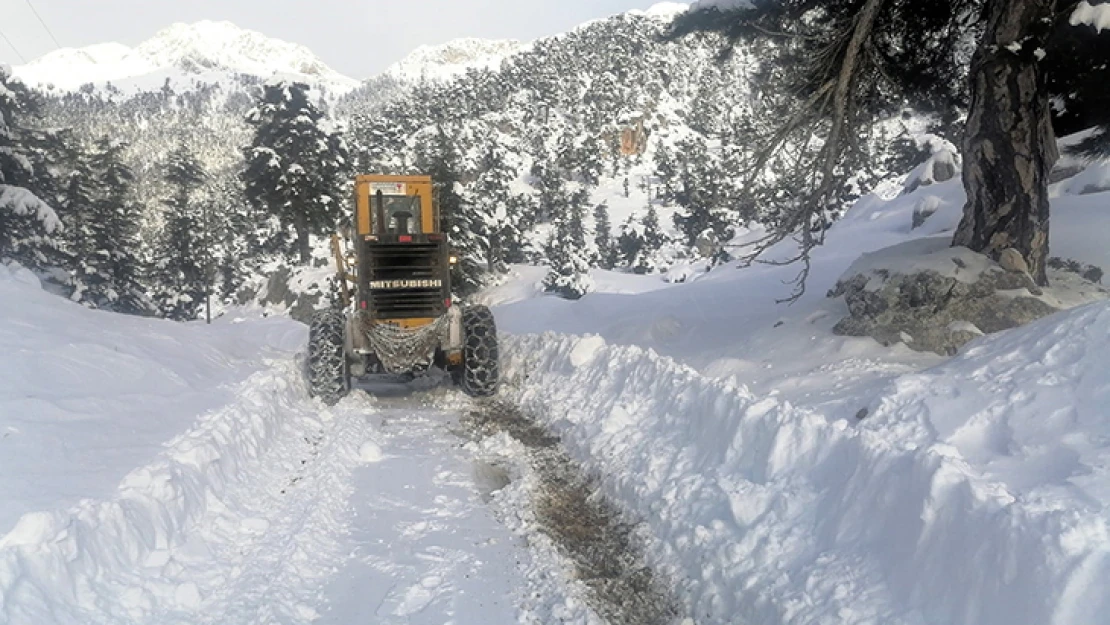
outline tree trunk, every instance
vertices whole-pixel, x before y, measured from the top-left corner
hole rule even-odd
[[[1046,265],[1049,243],[1049,175],[1058,157],[1044,72],[1038,62],[1040,47],[1051,26],[1053,0],[988,0],[986,29],[970,68],[971,102],[964,140],[963,180],[968,200],[952,245],[964,246],[998,260],[1004,249],[1013,248],[1022,255],[1035,282],[1042,286],[1047,284]]]
[[[300,262],[304,265],[308,265],[311,260],[310,234],[307,218],[302,211],[298,211],[295,216],[294,221],[294,227],[297,237],[297,248],[300,258]]]

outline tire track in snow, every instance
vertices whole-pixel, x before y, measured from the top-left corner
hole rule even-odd
[[[523,592],[515,562],[524,555],[511,534],[496,518],[483,499],[472,456],[457,434],[459,414],[455,409],[435,406],[435,398],[457,393],[443,389],[397,398],[380,397],[373,400],[376,410],[371,418],[375,436],[362,455],[369,463],[356,470],[351,541],[353,557],[329,585],[327,607],[320,624],[374,623],[380,625],[425,625],[520,622],[517,605]]]
[[[666,625],[679,622],[677,603],[661,580],[645,561],[636,536],[637,527],[626,522],[618,510],[599,493],[598,486],[562,448],[559,439],[524,415],[518,407],[501,401],[487,401],[474,405],[462,421],[480,441],[491,462],[511,465],[519,475],[493,495],[495,504],[516,532],[526,537],[541,562],[528,576],[534,578],[553,577],[561,580],[557,594],[566,593],[570,610],[562,607],[549,614],[563,622],[603,625]],[[513,441],[506,445],[505,435]]]

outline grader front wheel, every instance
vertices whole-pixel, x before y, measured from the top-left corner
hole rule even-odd
[[[464,309],[462,315],[463,336],[464,340],[463,361],[454,372],[455,379],[465,394],[474,397],[489,397],[496,393],[499,382],[499,352],[495,320],[490,310],[484,306],[474,306]]]
[[[335,310],[322,310],[314,313],[311,319],[308,352],[308,378],[311,394],[330,406],[337,403],[348,394],[350,387],[350,373],[345,351],[345,335],[346,319],[342,312]]]

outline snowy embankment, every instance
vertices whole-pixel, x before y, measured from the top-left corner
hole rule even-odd
[[[605,492],[651,531],[648,548],[659,571],[673,576],[698,625],[732,624],[1093,625],[1107,622],[1110,579],[1110,427],[1105,418],[1110,391],[1110,304],[1094,304],[970,344],[953,360],[863,338],[836,336],[831,328],[849,312],[843,300],[825,295],[861,256],[924,239],[949,242],[966,199],[958,177],[943,183],[895,185],[863,198],[829,230],[828,243],[816,250],[806,293],[791,307],[773,301],[788,294],[797,267],[718,268],[685,284],[665,285],[658,276],[602,275],[614,284],[573,302],[543,295],[532,286],[541,276],[524,267],[518,280],[484,293],[506,333],[506,393],[560,435],[572,454],[598,476]],[[1052,186],[1052,253],[1056,256],[1110,268],[1107,163],[1065,162],[1078,172]],[[795,251],[787,243],[769,251],[769,259],[789,258]]]
[[[660,571],[671,576],[689,599],[697,623],[837,623],[1022,625],[1103,623],[1110,606],[1110,486],[1110,425],[1104,418],[1110,383],[1102,374],[1110,363],[1110,305],[1096,304],[979,342],[945,366],[898,378],[869,405],[864,420],[829,419],[821,414],[717,380],[640,347],[611,345],[597,337],[526,336],[509,338],[505,351],[508,393],[560,435],[572,453],[599,475],[604,491],[651,530],[650,550]]]
[[[0,492],[5,503],[0,519],[0,623],[287,622],[311,620],[315,594],[345,554],[335,540],[350,486],[344,478],[358,463],[358,445],[366,439],[365,420],[332,418],[304,400],[305,392],[290,351],[302,341],[305,329],[288,321],[252,321],[209,328],[92,312],[40,290],[29,272],[0,267],[0,344],[9,357],[0,362]]]

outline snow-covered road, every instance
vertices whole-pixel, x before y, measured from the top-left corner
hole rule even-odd
[[[358,454],[365,464],[353,471],[349,543],[354,555],[334,577],[324,593],[327,609],[319,623],[435,624],[452,623],[511,623],[516,621],[515,599],[520,584],[515,565],[518,550],[508,529],[497,521],[482,497],[499,484],[489,484],[458,436],[458,412],[422,405],[414,398],[370,400],[365,397],[350,398],[340,406],[345,410],[362,408],[373,432]]]
[[[454,391],[433,391],[392,399],[379,399],[357,392],[330,410],[306,397],[295,360],[276,361],[238,386],[233,403],[204,415],[191,430],[169,444],[159,461],[129,472],[114,499],[102,502],[87,501],[67,512],[26,515],[0,546],[0,623],[210,624],[331,623],[507,623],[517,621],[516,599],[523,593],[516,565],[522,548],[486,504],[491,486],[483,478],[459,433],[459,412],[423,404],[423,396],[453,397]]]
[[[0,625],[274,624],[347,623],[484,625],[490,623],[600,625],[605,622],[592,607],[599,581],[582,575],[573,551],[536,509],[537,501],[569,502],[583,510],[590,492],[571,493],[547,482],[528,446],[499,430],[477,431],[475,416],[504,410],[504,405],[476,402],[433,380],[362,388],[331,408],[307,396],[301,360],[306,328],[288,319],[226,318],[211,326],[139,319],[87,310],[41,290],[29,271],[0,267],[0,350],[19,356],[0,360],[0,619]],[[575,517],[575,528],[601,537],[614,533],[602,523],[586,526]],[[641,564],[619,552],[609,559]]]

